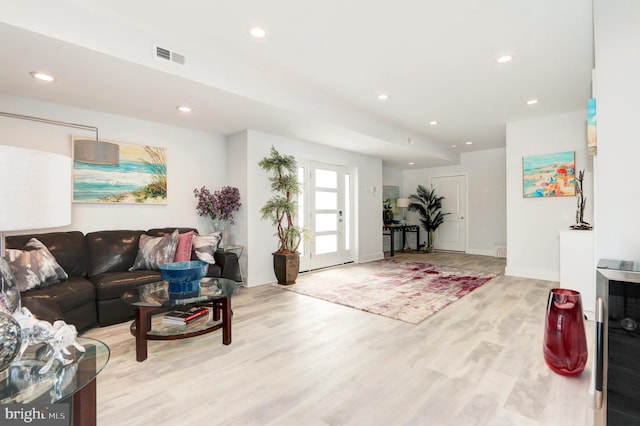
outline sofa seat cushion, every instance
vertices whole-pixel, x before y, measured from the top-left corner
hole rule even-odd
[[[118,272],[111,272],[97,275],[90,278],[96,289],[96,300],[101,301],[101,300],[118,299],[126,292],[132,290],[141,285],[149,283],[161,281],[160,272],[151,270],[134,270],[136,271]]]
[[[56,302],[63,313],[87,304],[94,304],[96,293],[95,288],[91,282],[82,277],[70,277],[69,279],[48,287],[40,289],[36,289],[25,292],[21,295],[24,305],[28,307],[28,303],[24,302],[27,298],[37,298],[50,299]]]

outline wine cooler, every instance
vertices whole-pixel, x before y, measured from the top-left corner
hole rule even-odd
[[[595,406],[594,422],[595,426],[640,426],[640,262],[634,262],[610,260],[601,260],[598,264],[596,284],[596,343],[594,408]]]

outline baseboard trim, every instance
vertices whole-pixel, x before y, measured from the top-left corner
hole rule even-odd
[[[559,271],[555,270],[546,270],[538,268],[519,267],[507,266],[505,269],[505,276],[511,276],[527,278],[550,281],[555,281],[559,282]]]
[[[468,254],[479,255],[495,257],[495,252],[494,250],[476,249],[469,249],[465,252]]]
[[[384,255],[383,251],[378,253],[374,253],[365,255],[359,257],[358,262],[359,263],[365,263],[384,259]]]

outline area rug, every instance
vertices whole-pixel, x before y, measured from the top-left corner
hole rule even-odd
[[[492,279],[497,274],[434,265],[425,263],[390,259],[359,264],[355,264],[307,273],[299,275],[296,284],[285,286],[273,284],[280,288],[413,324],[419,323]]]

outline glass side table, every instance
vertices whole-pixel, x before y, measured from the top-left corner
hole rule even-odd
[[[40,374],[39,370],[47,362],[41,355],[45,348],[43,344],[30,346],[20,359],[16,360],[8,367],[8,377],[0,382],[0,404],[49,404],[59,402],[71,396],[72,416],[72,425],[96,425],[96,377],[105,368],[110,356],[110,350],[106,344],[98,340],[79,337],[75,340],[85,348],[85,352],[81,352],[72,347],[67,348],[71,354],[64,357],[72,361],[66,365],[56,361],[47,373]]]

